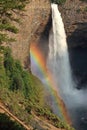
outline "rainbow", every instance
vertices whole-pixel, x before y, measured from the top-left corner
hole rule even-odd
[[[61,118],[66,122],[70,124],[71,124],[71,120],[70,119],[64,103],[62,99],[61,100],[60,95],[57,89],[55,88],[57,88],[55,83],[52,77],[52,76],[51,72],[48,71],[46,67],[46,63],[45,59],[40,50],[35,44],[31,44],[30,51],[31,59],[33,60],[34,64],[36,64],[38,67],[40,71],[40,72],[43,76],[45,80],[46,84],[47,85],[49,90],[54,102],[56,103],[58,111],[59,111],[60,115]]]

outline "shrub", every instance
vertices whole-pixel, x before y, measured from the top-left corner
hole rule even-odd
[[[81,0],[79,1],[87,2],[87,0]]]
[[[0,24],[0,30],[2,31],[3,30],[7,30],[14,33],[18,33],[18,29],[14,26],[9,23],[4,23],[6,24]]]
[[[65,3],[67,1],[65,0],[51,0],[52,3],[55,3],[60,5],[61,4]]]
[[[0,114],[0,129],[3,130],[9,130],[10,127],[10,130],[25,130],[22,126],[18,124],[14,121],[10,120],[10,118],[4,114]]]
[[[14,11],[14,12],[18,11],[16,12],[24,10],[24,8],[27,2],[29,2],[29,0],[0,0],[0,19],[1,17],[0,22],[0,43],[14,41],[15,39],[7,37],[9,36],[7,35],[2,33],[3,29],[5,31],[6,30],[14,33],[18,33],[18,29],[13,25],[10,23],[13,21],[17,22],[20,20],[16,18],[15,19],[12,12]]]
[[[85,12],[87,12],[87,5],[84,9]]]
[[[11,55],[11,51],[8,47],[4,49],[4,66],[6,74],[9,80],[9,89],[13,91],[17,90],[21,90],[25,96],[25,98],[29,99],[33,104],[44,104],[43,97],[44,96],[43,93],[44,92],[43,89],[45,87],[42,87],[42,84],[39,79],[38,79],[30,73],[25,70],[24,71],[19,61],[18,60],[14,60],[12,56]]]
[[[0,56],[0,88],[4,87],[8,87],[9,85],[9,80],[5,72],[5,69],[3,65],[3,56]],[[0,47],[0,52],[3,52],[1,48]]]

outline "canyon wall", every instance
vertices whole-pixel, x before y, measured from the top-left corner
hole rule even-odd
[[[69,47],[76,47],[80,46],[84,47],[87,46],[87,1],[85,0],[66,0],[66,3],[60,7],[60,9],[63,19],[64,23],[67,36],[68,43]]]
[[[28,68],[30,63],[29,62],[29,48],[32,43],[39,41],[40,45],[39,43],[38,45],[44,52],[47,57],[48,47],[47,41],[46,37],[48,37],[48,34],[51,27],[51,13],[50,4],[50,0],[30,0],[25,9],[25,11],[19,12],[14,13],[14,17],[16,17],[20,19],[20,23],[14,23],[18,28],[19,29],[19,33],[17,34],[9,33],[9,36],[15,38],[16,40],[15,42],[9,43],[8,44],[12,49],[12,53],[14,57],[15,58],[20,60],[23,66],[24,64],[26,68]],[[66,32],[67,36],[67,39],[69,47],[86,46],[87,40],[87,2],[84,2],[80,0],[66,0],[66,3],[60,6],[59,9],[61,12],[61,13],[65,27]],[[44,39],[46,39],[45,41],[44,43]],[[44,47],[44,51],[43,49]]]
[[[39,36],[43,31],[45,27],[48,22],[50,14],[50,1],[48,0],[30,0],[30,1],[26,6],[25,11],[19,12],[14,12],[14,14],[13,14],[15,18],[19,18],[20,22],[18,23],[14,22],[14,24],[19,30],[18,34],[14,34],[10,32],[9,31],[9,36],[15,38],[16,40],[16,41],[11,43],[7,43],[7,45],[11,47],[12,51],[12,53],[15,59],[19,59],[21,62],[23,66],[25,63],[25,67],[28,67],[29,63],[28,65],[29,57],[29,48],[30,44],[33,40],[37,41]],[[39,29],[39,33],[38,35],[38,31]]]

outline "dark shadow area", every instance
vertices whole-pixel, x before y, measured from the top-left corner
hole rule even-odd
[[[87,88],[87,47],[83,48],[80,47],[76,48],[70,48],[69,51],[70,57],[70,61],[72,69],[73,74],[74,76],[75,81],[76,79],[77,87],[78,89],[85,88]]]
[[[71,112],[72,113],[71,117],[73,118],[72,122],[73,120],[74,128],[77,130],[87,130],[87,110],[85,105],[85,107],[81,106],[80,107],[74,108],[73,109]]]
[[[76,80],[77,86],[78,89],[85,88],[87,88],[86,85],[87,87],[87,23],[76,23],[77,28],[67,39],[68,44],[69,48],[70,61],[72,69],[72,71],[74,76],[74,80]]]
[[[87,22],[85,23],[77,23],[73,24],[78,27],[77,28],[70,36],[69,35],[67,39],[68,45],[69,47],[73,47],[82,46],[82,47],[86,46],[87,48]]]
[[[22,126],[16,123],[16,122],[12,120],[11,121],[9,117],[4,114],[1,114],[0,112],[0,130],[25,130]]]
[[[52,27],[52,20],[51,15],[50,13],[49,19],[47,25],[46,25],[44,30],[41,35],[38,45],[38,46],[44,55],[45,57],[46,58],[48,54],[48,52],[49,46],[48,48],[49,42],[49,33]]]
[[[87,0],[81,0],[79,1],[86,2],[87,2]]]

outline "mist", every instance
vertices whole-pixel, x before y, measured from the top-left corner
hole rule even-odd
[[[54,81],[56,85],[56,91],[58,91],[66,106],[68,112],[71,118],[72,123],[74,127],[78,130],[87,130],[87,89],[84,89],[83,90],[84,86],[81,87],[82,89],[78,89],[79,87],[78,85],[79,81],[76,81],[73,74],[72,73],[72,68],[70,64],[69,53],[67,45],[66,36],[64,28],[64,25],[62,20],[61,15],[56,4],[52,4],[52,28],[49,34],[49,45],[47,44],[42,45],[40,46],[41,50],[45,55],[46,60],[47,68],[51,73]],[[32,73],[36,75],[44,84],[47,88],[48,87],[46,83],[47,77],[44,77],[37,65],[33,62],[33,61],[31,57],[31,67]],[[59,116],[58,107],[50,95],[51,104],[50,104],[53,110],[53,112]],[[46,43],[48,42],[43,39],[44,42]]]

